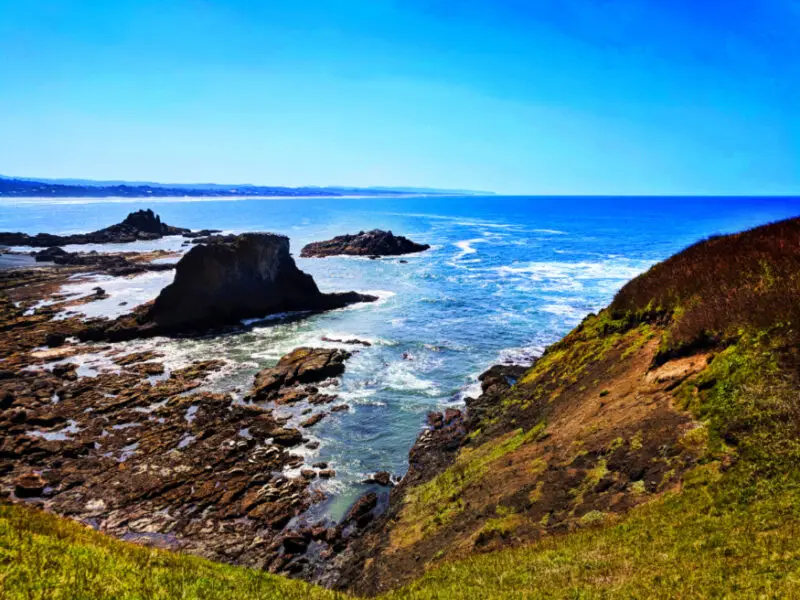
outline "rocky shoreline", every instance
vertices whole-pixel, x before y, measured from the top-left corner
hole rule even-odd
[[[212,374],[224,367],[224,360],[194,361],[180,369],[167,369],[158,351],[132,352],[111,345],[83,344],[73,336],[84,326],[78,317],[55,321],[51,318],[61,307],[56,305],[30,311],[42,292],[63,280],[49,267],[31,272],[2,274],[0,402],[0,492],[6,500],[28,502],[81,521],[120,538],[195,554],[215,560],[295,574],[308,566],[305,550],[313,541],[318,553],[343,543],[347,524],[307,523],[298,519],[314,504],[326,499],[314,481],[336,476],[328,464],[308,465],[292,450],[315,444],[304,433],[313,423],[295,429],[273,413],[272,406],[305,402],[311,410],[306,418],[349,410],[346,405],[336,403],[335,386],[351,353],[339,349],[297,349],[273,367],[259,372],[244,402],[227,394],[201,391]],[[87,353],[107,356],[109,366],[91,375],[81,373],[80,357]],[[363,502],[351,521],[365,523]]]
[[[238,396],[209,390],[208,383],[226,364],[224,360],[191,361],[180,367],[168,366],[158,349],[142,351],[113,342],[166,334],[204,334],[227,327],[241,328],[240,318],[290,310],[327,310],[377,298],[354,293],[321,294],[312,278],[295,267],[286,237],[269,234],[245,234],[197,244],[176,264],[152,264],[153,259],[178,256],[164,251],[145,253],[71,253],[52,247],[36,253],[37,268],[0,270],[0,497],[10,501],[32,503],[120,538],[203,556],[210,559],[312,578],[329,559],[342,551],[375,514],[378,502],[374,493],[358,500],[340,523],[307,520],[308,509],[327,499],[322,482],[337,476],[328,463],[306,464],[301,451],[319,446],[308,434],[324,419],[349,413],[350,406],[337,400],[335,389],[354,350],[299,347],[256,375],[250,388]],[[108,298],[101,288],[78,299],[59,294],[59,289],[76,278],[102,273],[117,277],[176,268],[176,280],[153,301],[118,319],[84,319],[68,309]],[[292,426],[274,411],[278,407],[296,407],[302,415]],[[369,482],[387,488],[392,482],[388,473],[376,473]],[[83,365],[87,356],[101,358],[103,366],[88,369]],[[358,340],[347,340],[342,345],[369,345]]]
[[[306,464],[301,451],[319,446],[308,435],[322,420],[351,411],[347,404],[338,400],[335,390],[355,347],[370,345],[360,340],[326,340],[352,349],[297,348],[255,375],[251,387],[238,395],[211,390],[208,383],[226,364],[224,360],[191,361],[177,368],[168,366],[157,349],[142,351],[115,343],[161,335],[193,335],[242,330],[241,319],[288,311],[314,312],[377,299],[354,292],[323,295],[311,277],[297,268],[289,252],[289,238],[273,234],[211,235],[211,231],[193,233],[165,225],[150,211],[139,211],[117,226],[80,237],[35,236],[48,249],[34,253],[38,268],[0,270],[0,432],[0,495],[7,500],[28,502],[78,520],[119,538],[299,577],[334,587],[352,587],[383,527],[397,511],[407,488],[423,483],[451,464],[469,429],[469,416],[507,387],[511,371],[491,371],[483,377],[483,397],[469,402],[470,413],[454,410],[429,415],[428,424],[409,454],[409,471],[396,487],[391,473],[377,472],[364,481],[373,489],[357,499],[339,523],[309,520],[309,509],[327,499],[322,482],[337,476],[333,467],[325,462]],[[77,299],[59,296],[57,291],[74,277],[100,273],[120,277],[175,268],[175,279],[156,299],[116,319],[84,319],[63,310],[107,298],[103,289]],[[179,233],[193,239],[194,245],[176,264],[151,262],[155,259],[181,256],[175,252],[73,253],[49,245],[151,238]],[[358,252],[396,254],[428,248],[383,232],[368,232]],[[87,374],[81,360],[88,354],[103,357],[105,366]],[[290,425],[276,410],[287,406],[300,415]]]

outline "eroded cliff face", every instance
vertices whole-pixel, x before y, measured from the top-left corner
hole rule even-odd
[[[442,561],[529,543],[548,535],[561,534],[610,519],[677,486],[682,475],[703,455],[687,441],[700,425],[688,412],[677,409],[672,389],[707,366],[707,355],[672,361],[656,369],[651,368],[658,345],[657,332],[647,325],[622,332],[604,333],[599,325],[607,316],[592,317],[528,369],[492,369],[484,379],[482,396],[468,402],[466,415],[454,411],[428,419],[430,424],[410,453],[410,474],[393,492],[389,509],[380,522],[354,545],[351,563],[344,569],[340,586],[360,594],[374,595],[418,578],[421,564],[427,569]]]

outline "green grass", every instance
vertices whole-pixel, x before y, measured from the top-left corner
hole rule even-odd
[[[764,498],[742,504],[726,496],[737,493],[731,485],[709,485],[704,481],[694,489],[675,494],[636,509],[624,520],[615,524],[585,528],[565,536],[547,538],[529,547],[479,556],[437,568],[410,585],[387,595],[386,599],[505,598],[565,598],[569,599],[618,598],[800,598],[800,488],[792,484],[778,490],[770,490]]]
[[[464,509],[462,496],[464,489],[484,476],[494,462],[528,442],[535,440],[545,430],[545,424],[541,423],[525,432],[521,429],[475,448],[463,448],[453,465],[430,481],[410,490],[406,497],[398,522],[393,525],[392,534],[392,545],[399,548],[412,545],[424,537],[431,535],[452,521]]]
[[[95,532],[74,522],[22,506],[0,505],[0,597],[4,600],[102,600],[176,599],[191,600],[238,600],[265,599],[330,600],[343,597],[326,590],[259,571],[214,563],[197,558],[146,548],[122,542]]]

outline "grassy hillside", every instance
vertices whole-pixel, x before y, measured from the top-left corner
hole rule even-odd
[[[795,594],[800,541],[795,541],[800,480],[800,426],[798,329],[800,314],[800,220],[793,219],[739,234],[706,240],[665,261],[625,286],[608,309],[590,317],[551,349],[508,391],[484,404],[453,464],[433,479],[405,491],[389,521],[371,535],[375,555],[366,561],[354,589],[369,594],[387,591],[398,581],[412,585],[401,592],[450,589],[464,596],[473,581],[484,581],[490,588],[534,597],[663,596],[749,595],[763,588],[769,597]],[[412,584],[424,567],[430,573]]]
[[[658,265],[623,288],[608,309],[589,318],[549,351],[509,390],[485,403],[450,468],[395,497],[392,516],[369,534],[370,553],[352,590],[388,598],[800,598],[800,270],[800,220],[794,219],[744,233],[707,240]],[[135,547],[97,535],[71,523],[25,509],[3,507],[0,516],[0,596],[14,598],[334,598],[333,593],[267,575]]]
[[[137,546],[102,535],[74,522],[22,506],[0,505],[0,599],[122,600],[155,599],[241,600],[262,599],[332,600],[341,596],[320,588],[253,570],[213,563],[200,559]]]

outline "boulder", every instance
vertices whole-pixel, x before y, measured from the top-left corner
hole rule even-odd
[[[66,338],[64,334],[53,332],[51,332],[45,335],[45,345],[51,348],[61,347],[65,342]]]
[[[290,428],[278,428],[269,433],[273,440],[274,444],[285,447],[290,447],[298,445],[303,441],[303,434],[298,430]]]
[[[20,476],[16,479],[14,491],[15,495],[19,498],[31,498],[41,496],[46,486],[45,480],[39,475],[35,473],[29,473]]]
[[[262,400],[270,397],[279,390],[298,384],[306,384],[320,382],[333,377],[337,377],[345,372],[345,362],[352,354],[340,349],[313,348],[301,347],[282,357],[275,367],[262,370],[256,375],[253,394],[256,399]]]
[[[177,330],[228,324],[243,319],[290,311],[319,311],[340,308],[356,302],[373,301],[378,298],[355,293],[322,294],[311,276],[299,270],[289,252],[289,239],[285,236],[266,233],[248,233],[227,238],[219,242],[195,246],[177,264],[174,282],[164,289],[147,312],[146,320],[152,322],[160,330]]]
[[[368,232],[362,231],[355,235],[342,235],[326,241],[310,243],[301,250],[301,257],[323,257],[341,255],[367,256],[371,258],[376,258],[382,256],[394,256],[418,252],[430,249],[429,245],[416,243],[402,236],[396,236],[390,231],[384,231],[376,229]]]
[[[57,259],[62,258],[69,255],[69,253],[61,248],[56,246],[34,253],[35,262],[53,262]]]
[[[389,486],[393,485],[390,473],[386,471],[378,471],[370,477],[365,480],[365,483],[376,484],[383,486]]]
[[[327,413],[321,412],[313,415],[301,423],[301,427],[308,428],[312,427],[318,423],[327,416]]]

